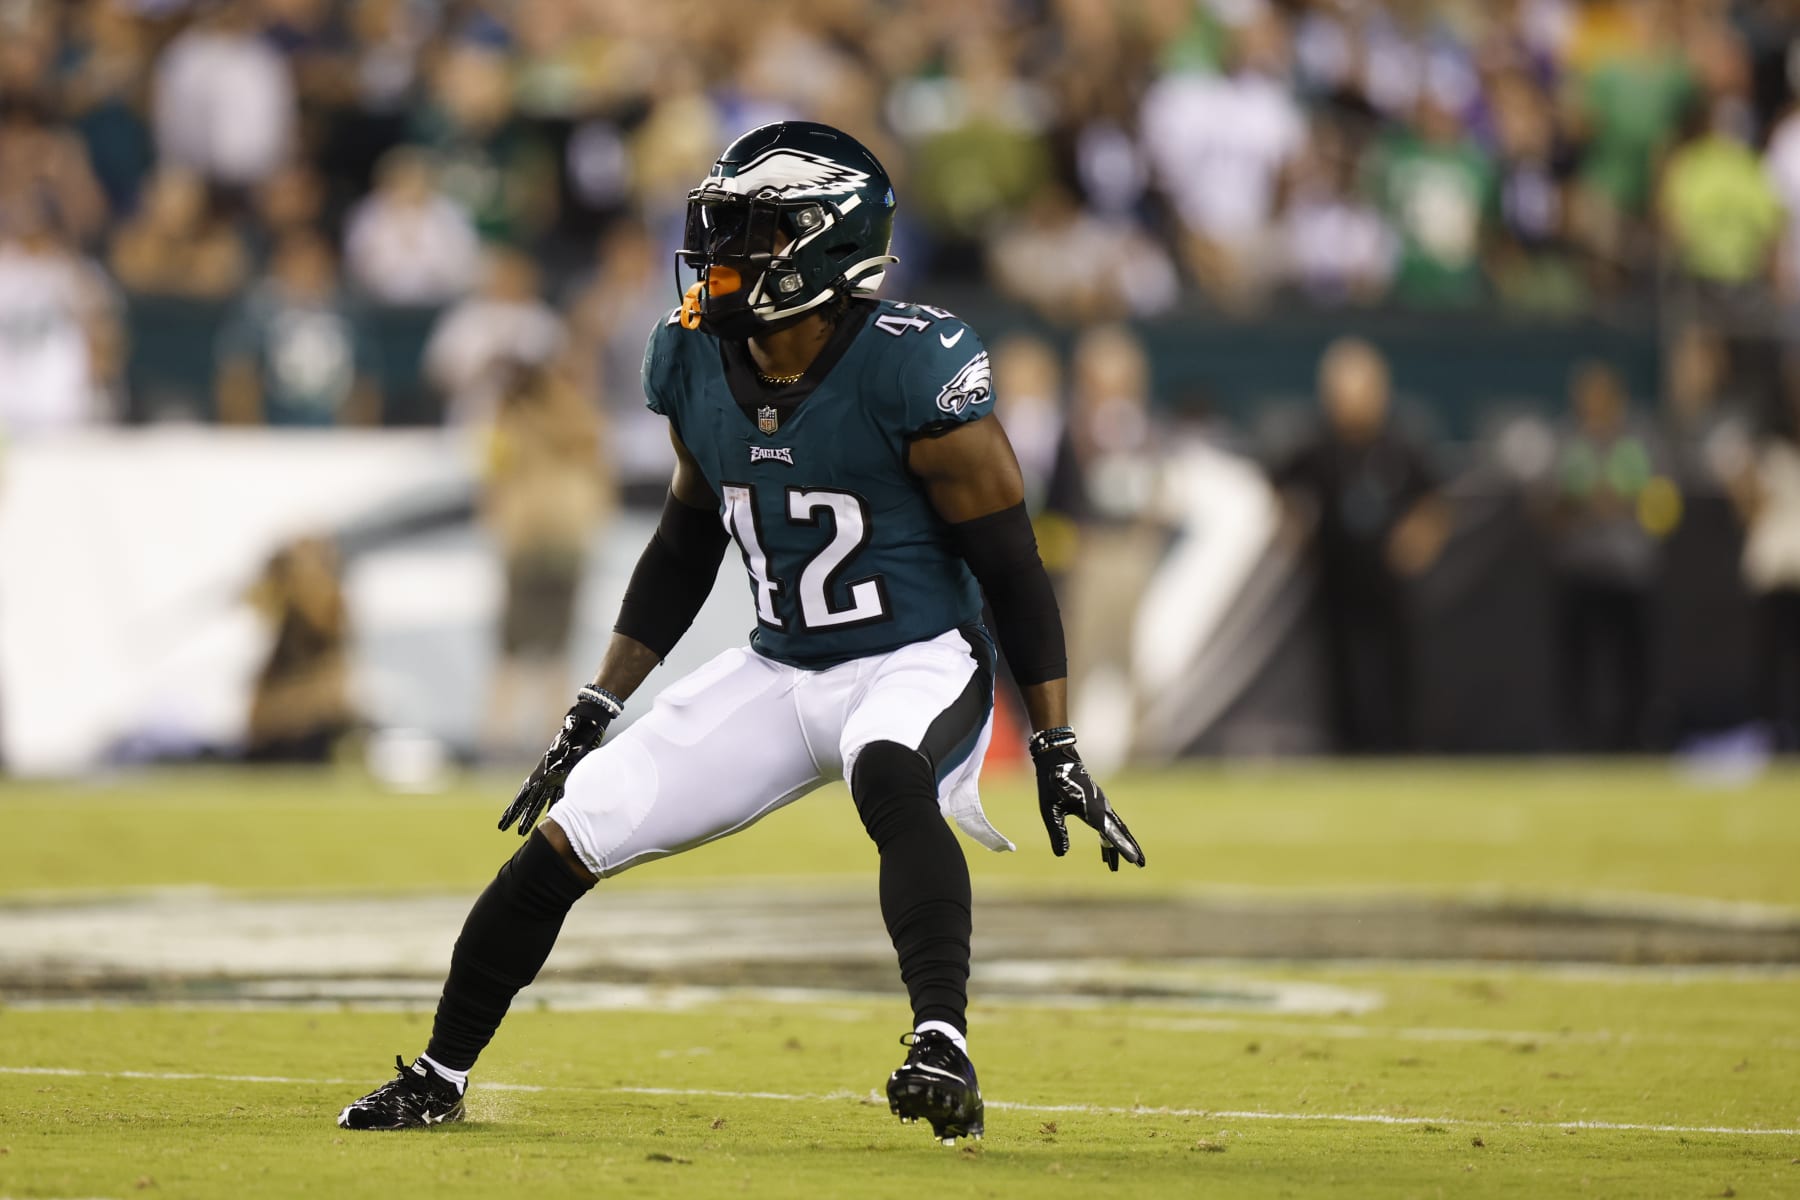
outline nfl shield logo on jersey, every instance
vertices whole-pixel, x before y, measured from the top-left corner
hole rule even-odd
[[[769,406],[760,406],[757,411],[757,425],[760,431],[765,434],[772,434],[777,431],[779,422],[776,408]]]

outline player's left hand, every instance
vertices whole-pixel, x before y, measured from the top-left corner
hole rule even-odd
[[[1103,862],[1116,873],[1122,858],[1140,867],[1146,866],[1145,854],[1118,814],[1113,811],[1100,787],[1093,781],[1075,748],[1075,736],[1071,729],[1063,727],[1039,731],[1028,742],[1036,773],[1041,813],[1056,857],[1067,854],[1070,844],[1065,818],[1075,816],[1096,830],[1101,837]]]
[[[537,766],[520,788],[497,824],[502,831],[516,823],[518,835],[525,837],[532,831],[542,813],[562,796],[567,777],[581,759],[599,745],[610,723],[623,710],[620,702],[608,692],[590,686],[581,688],[576,703],[565,716],[559,733]]]

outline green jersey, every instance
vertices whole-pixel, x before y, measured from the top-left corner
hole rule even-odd
[[[742,551],[757,619],[751,642],[756,651],[784,663],[817,669],[931,638],[980,620],[981,592],[907,462],[910,442],[986,416],[994,409],[988,355],[973,330],[945,310],[889,301],[857,300],[803,378],[790,385],[770,387],[759,381],[744,345],[680,327],[675,314],[652,334],[644,356],[644,389],[649,408],[669,419],[719,499],[721,519]]]

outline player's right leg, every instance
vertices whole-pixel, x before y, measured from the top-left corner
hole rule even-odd
[[[566,840],[546,825],[533,830],[522,847],[501,869],[470,910],[456,943],[426,1052],[409,1066],[397,1057],[398,1076],[340,1111],[337,1124],[346,1129],[387,1130],[428,1126],[461,1120],[469,1070],[500,1024],[517,992],[532,981],[549,955],[568,911],[594,884],[594,878],[564,858]]]
[[[426,1053],[386,1084],[343,1110],[338,1123],[346,1128],[392,1130],[460,1119],[468,1072],[494,1034],[517,992],[532,981],[547,959],[568,910],[601,878],[735,832],[819,785],[820,775],[791,699],[793,670],[744,650],[729,650],[663,691],[649,713],[584,759],[570,775],[562,798],[476,902],[459,936]]]

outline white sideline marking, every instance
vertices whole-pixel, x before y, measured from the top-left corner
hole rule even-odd
[[[65,1077],[84,1077],[178,1081],[238,1082],[310,1085],[344,1085],[357,1083],[361,1080],[273,1076],[131,1071],[94,1071],[64,1068],[0,1066],[0,1074]]]
[[[1574,1120],[1559,1122],[1483,1120],[1442,1116],[1402,1116],[1360,1113],[1289,1113],[1254,1110],[1220,1110],[1197,1108],[1055,1104],[987,1100],[987,1107],[1009,1111],[1082,1114],[1108,1116],[1169,1116],[1244,1121],[1347,1123],[1399,1126],[1452,1125],[1491,1128],[1800,1137],[1800,1128],[1768,1128]],[[632,1095],[796,1102],[840,1102],[877,1103],[879,1098],[846,1091],[812,1094],[712,1089],[623,1086],[593,1087],[512,1084],[483,1081],[476,1086],[483,1090],[518,1092],[591,1092]],[[93,1071],[64,1068],[0,1066],[0,1075],[112,1078],[175,1081],[247,1082],[322,1086],[355,1086],[368,1080],[132,1071]]]
[[[1498,1043],[1510,1045],[1609,1044],[1644,1043],[1735,1047],[1758,1041],[1750,1037],[1601,1030],[1537,1031],[1446,1027],[1383,1026],[1360,1024],[1180,1016],[1168,1017],[1127,1015],[1118,1021],[1122,1026],[1168,1032],[1220,1033],[1350,1040],[1390,1040],[1461,1043]],[[1800,1049],[1800,1038],[1769,1038],[1757,1043],[1767,1048]]]

